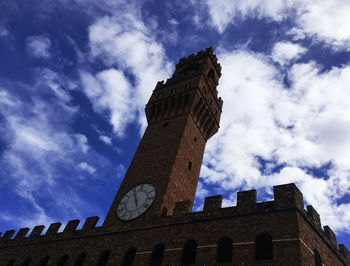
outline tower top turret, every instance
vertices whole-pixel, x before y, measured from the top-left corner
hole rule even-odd
[[[186,59],[186,57],[181,58],[176,66],[176,69],[183,67],[183,66],[202,59],[206,57],[208,57],[210,58],[215,69],[219,77],[221,77],[221,65],[217,62],[218,60],[216,56],[213,51],[213,49],[211,46],[205,48],[207,49],[199,51],[196,55],[194,54],[189,55]]]

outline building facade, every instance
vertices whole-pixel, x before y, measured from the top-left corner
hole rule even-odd
[[[44,235],[44,225],[35,226],[29,235],[30,228],[23,228],[16,233],[12,230],[6,231],[0,238],[0,265],[125,265],[289,265],[327,265],[331,266],[350,265],[350,253],[343,244],[338,246],[334,232],[327,225],[322,229],[319,215],[311,205],[304,209],[303,195],[293,183],[274,187],[274,201],[256,203],[256,190],[238,192],[236,206],[222,208],[222,196],[207,197],[202,211],[192,212],[193,204],[206,142],[218,131],[223,102],[218,95],[217,87],[221,72],[221,67],[211,47],[195,54],[180,60],[172,77],[165,82],[158,82],[146,106],[147,128],[102,226],[96,226],[99,217],[88,217],[81,229],[77,230],[80,220],[71,220],[60,233],[61,223],[51,224]]]

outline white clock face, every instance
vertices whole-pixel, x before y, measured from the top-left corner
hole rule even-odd
[[[141,215],[150,207],[154,200],[156,195],[156,191],[154,186],[150,184],[139,184],[127,192],[121,200],[118,206],[117,213],[118,218],[125,221],[131,220],[136,218]]]

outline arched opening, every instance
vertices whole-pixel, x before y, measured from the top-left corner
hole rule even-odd
[[[220,238],[218,242],[217,256],[217,260],[219,263],[230,262],[232,261],[233,253],[233,243],[232,239],[226,236],[221,238]]]
[[[102,253],[101,251],[97,264],[95,265],[99,266],[103,266],[107,265],[108,259],[109,261],[110,253],[111,253],[110,250],[104,250]]]
[[[81,253],[77,258],[74,264],[74,266],[82,266],[86,258],[86,254],[85,253]]]
[[[32,261],[33,260],[29,257],[30,258],[26,258],[22,264],[22,266],[30,266]]]
[[[314,254],[315,266],[322,266],[322,261],[321,257],[319,253],[315,248],[313,252],[314,252]]]
[[[15,259],[12,259],[7,262],[7,266],[13,266],[15,263]]]
[[[61,256],[60,260],[58,261],[57,266],[64,266],[68,260],[69,259],[69,255],[68,254],[64,254],[66,255]]]
[[[213,81],[215,84],[215,75],[213,69],[211,69],[208,73],[207,78],[208,76],[208,79]]]
[[[272,260],[273,258],[273,246],[272,237],[267,233],[260,233],[255,239],[255,248],[256,260]]]
[[[161,266],[164,253],[165,248],[164,244],[160,243],[161,244],[158,244],[153,248],[151,257],[150,266]]]
[[[132,265],[134,261],[136,252],[136,248],[134,247],[130,247],[132,248],[128,248],[124,254],[123,259],[123,261],[121,265],[124,266],[132,266]]]
[[[194,240],[190,240],[186,242],[183,249],[182,260],[182,264],[184,265],[188,265],[195,264],[197,248],[197,244]]]
[[[48,256],[44,256],[46,257],[42,257],[39,264],[41,266],[46,266],[48,263],[50,259],[50,257]]]

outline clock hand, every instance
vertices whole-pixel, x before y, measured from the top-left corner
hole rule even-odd
[[[134,195],[135,204],[137,208],[138,206],[138,201],[136,196],[136,192]]]

